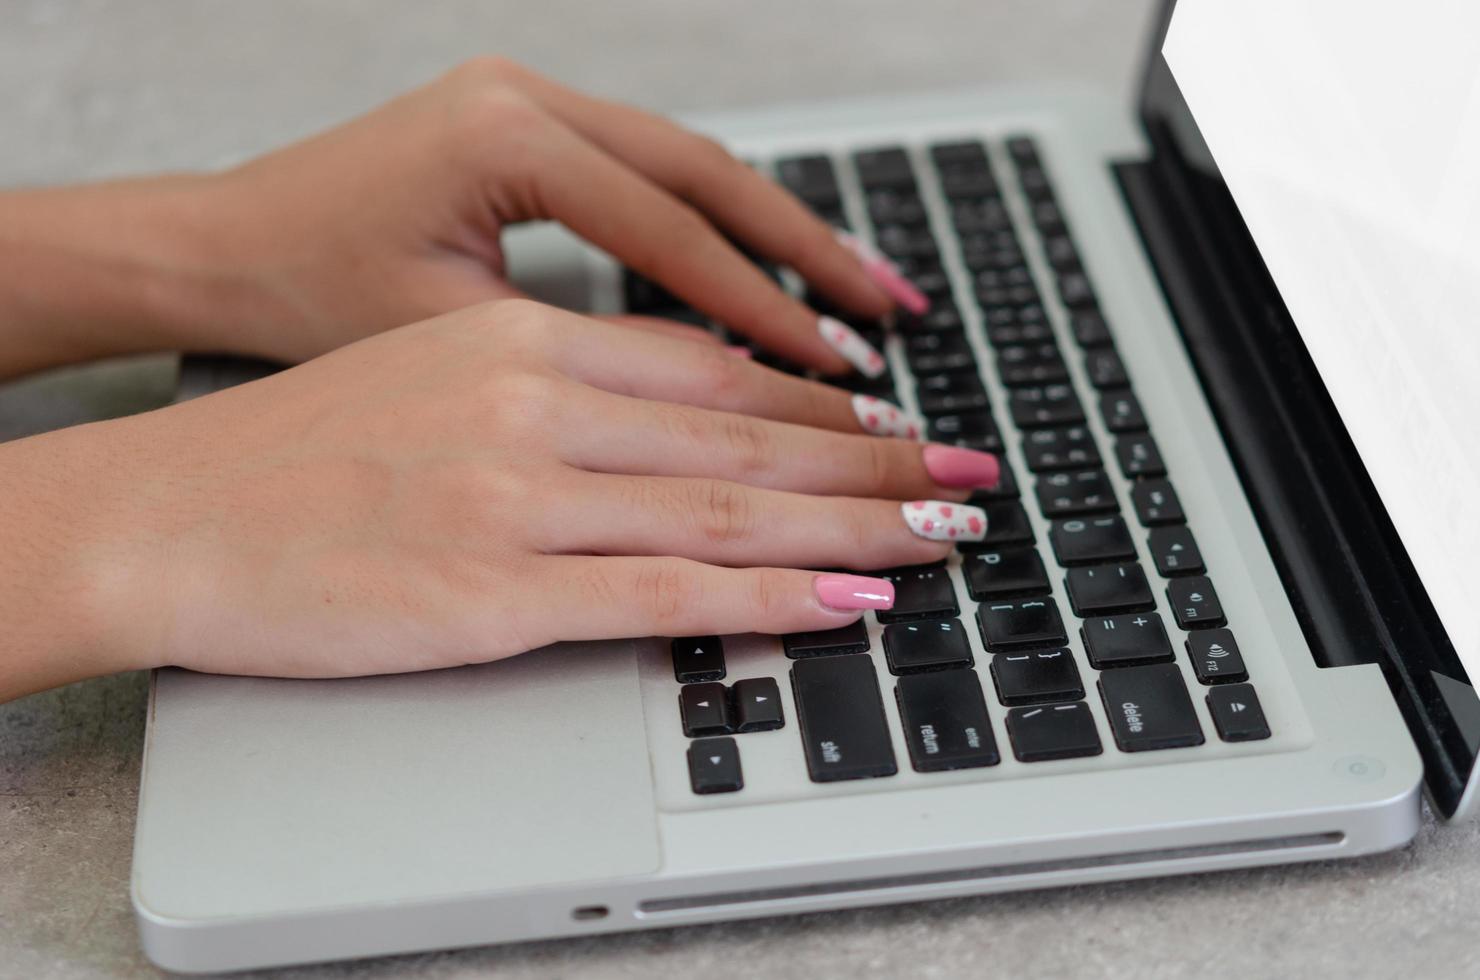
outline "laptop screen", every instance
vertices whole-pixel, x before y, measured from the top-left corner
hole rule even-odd
[[[1480,6],[1455,0],[1416,0],[1401,10],[1326,0],[1227,2],[1217,0],[1167,2],[1160,37],[1152,46],[1142,98],[1142,114],[1213,214],[1234,216],[1219,231],[1249,237],[1294,326],[1451,643],[1397,652],[1433,683],[1423,699],[1458,736],[1449,754],[1462,789],[1480,744],[1480,705],[1467,677],[1480,677],[1480,617],[1470,608],[1480,587],[1480,510],[1470,503],[1480,487],[1480,255],[1480,46]]]

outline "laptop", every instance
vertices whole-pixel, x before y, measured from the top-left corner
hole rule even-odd
[[[1342,178],[1297,197],[1310,211],[1271,205],[1269,161],[1321,156],[1289,133],[1254,131],[1281,113],[1248,114],[1208,77],[1240,57],[1248,99],[1274,97],[1292,113],[1321,92],[1292,83],[1302,66],[1249,55],[1282,39],[1267,10],[1184,0],[1157,19],[1136,106],[1084,91],[989,91],[754,111],[699,122],[829,220],[878,245],[933,300],[929,314],[861,327],[887,354],[886,376],[840,382],[924,413],[933,438],[1000,453],[1005,479],[977,499],[989,512],[989,537],[935,566],[895,569],[896,607],[826,634],[660,638],[554,646],[498,663],[413,675],[318,681],[225,677],[162,669],[153,679],[133,870],[133,900],[147,956],[168,970],[206,972],[676,925],[1368,854],[1405,845],[1420,827],[1422,798],[1444,819],[1473,808],[1480,705],[1460,655],[1476,655],[1461,565],[1434,559],[1474,540],[1475,526],[1427,483],[1444,474],[1442,430],[1413,420],[1452,403],[1416,403],[1444,357],[1409,357],[1420,384],[1362,389],[1390,301],[1429,317],[1404,324],[1409,355],[1443,339],[1441,308],[1403,292],[1406,280],[1331,275],[1364,254],[1347,234],[1318,255],[1289,235],[1340,229],[1319,206],[1340,201]],[[564,234],[540,227],[510,240],[514,272],[528,288],[577,308],[703,318]],[[184,395],[248,379],[264,367],[199,359],[186,365]],[[1332,345],[1329,298],[1364,292]],[[1360,55],[1355,29],[1330,32],[1328,58]],[[1250,151],[1272,136],[1286,143],[1275,156]],[[1399,235],[1382,254],[1407,256]]]

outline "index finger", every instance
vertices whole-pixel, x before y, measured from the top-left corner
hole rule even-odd
[[[884,257],[856,238],[841,235],[785,190],[744,164],[716,142],[689,131],[660,116],[580,93],[517,65],[507,64],[500,69],[511,84],[598,146],[702,211],[734,238],[760,254],[792,267],[809,283],[843,307],[868,318],[886,315],[895,301],[918,313],[929,301],[897,273]]]

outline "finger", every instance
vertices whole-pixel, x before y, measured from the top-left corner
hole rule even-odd
[[[862,609],[891,608],[895,589],[887,580],[848,575],[770,568],[728,569],[677,558],[556,556],[544,559],[535,571],[547,593],[563,597],[562,606],[570,610],[552,630],[551,640],[589,640],[624,637],[685,636],[755,632],[779,634],[836,628],[858,620]]]
[[[926,564],[946,558],[954,540],[964,539],[966,525],[974,519],[978,540],[985,532],[985,516],[979,509],[952,502],[938,502],[957,523],[939,526],[962,529],[945,539],[923,537],[918,526],[905,519],[911,505],[883,500],[817,496],[756,487],[726,480],[623,476],[587,473],[571,477],[549,493],[550,504],[528,526],[534,545],[547,553],[676,556],[729,566],[837,567],[871,569]]]
[[[785,357],[836,374],[853,367],[875,377],[886,369],[883,357],[854,330],[834,318],[822,317],[782,290],[732,246],[692,208],[588,142],[551,117],[542,130],[543,151],[530,160],[531,201],[520,210],[555,219],[693,306]]]
[[[902,500],[943,498],[962,499],[973,489],[996,485],[1000,465],[994,456],[963,448],[843,433],[673,403],[657,402],[583,387],[573,389],[565,403],[573,421],[550,435],[557,452],[567,464],[586,470],[633,475],[708,477],[806,493]]]
[[[745,348],[681,345],[656,334],[617,333],[585,317],[553,314],[549,329],[552,340],[548,353],[560,370],[576,379],[603,390],[655,400],[675,402],[846,432],[919,439],[925,430],[925,419],[873,396],[856,395],[833,386],[793,376],[736,357]]]
[[[803,278],[841,305],[864,316],[882,317],[896,301],[914,313],[924,313],[929,301],[894,269],[887,259],[855,239],[842,239],[787,191],[736,159],[723,147],[660,116],[625,105],[594,98],[515,64],[500,66],[506,80],[593,143],[707,214],[715,224],[758,253],[793,267]]]
[[[594,316],[594,319],[654,335],[714,347],[725,348],[724,342],[720,337],[703,327],[664,318],[632,314],[610,314]]]

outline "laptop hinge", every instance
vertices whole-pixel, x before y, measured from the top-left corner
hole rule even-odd
[[[1178,163],[1152,128],[1157,153],[1150,161],[1116,164],[1114,169],[1275,564],[1317,663],[1324,668],[1378,662],[1424,758],[1431,797],[1447,816],[1459,804],[1476,758],[1472,727],[1480,705],[1397,534],[1286,309],[1227,193]]]

